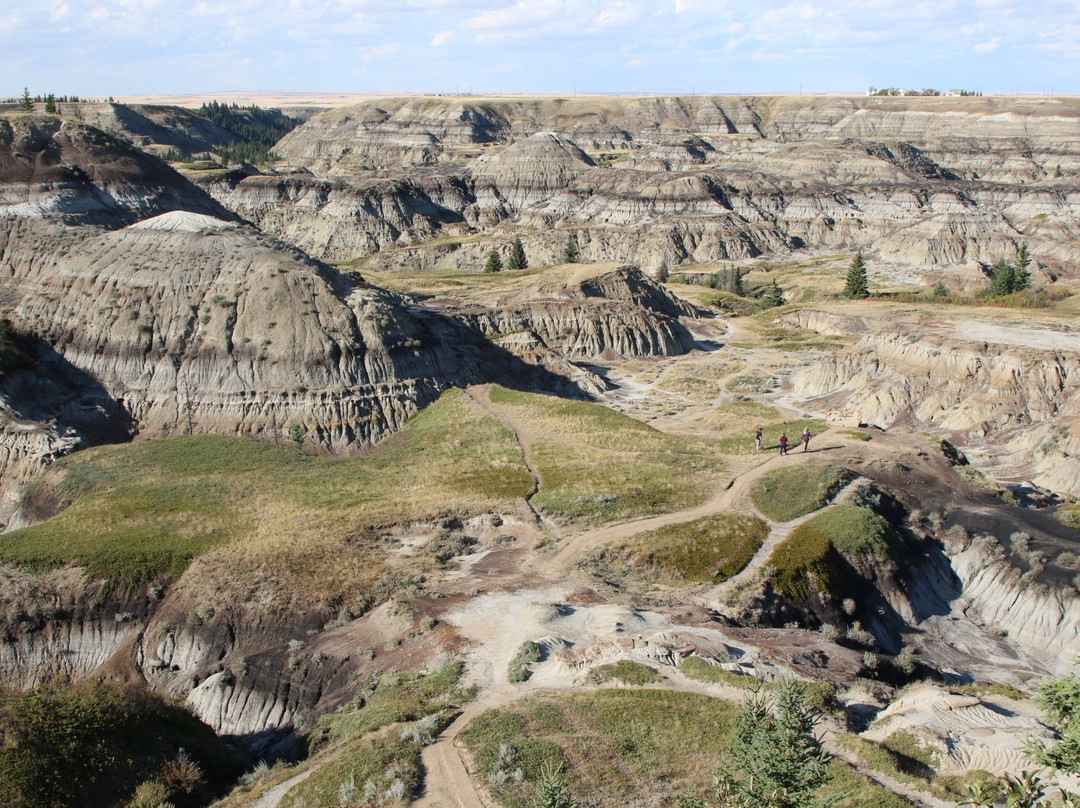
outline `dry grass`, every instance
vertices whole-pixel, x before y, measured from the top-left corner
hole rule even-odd
[[[624,556],[628,568],[639,573],[649,570],[667,583],[718,583],[726,580],[742,570],[761,546],[769,531],[765,523],[749,514],[729,512],[647,532],[613,549],[611,556]]]
[[[720,395],[723,388],[722,383],[723,379],[743,369],[747,363],[741,360],[718,363],[681,363],[663,374],[656,384],[658,389],[682,395],[697,402],[708,402]]]
[[[697,504],[707,496],[722,464],[702,443],[669,436],[635,420],[598,405],[506,390],[495,386],[490,399],[523,428],[532,463],[540,476],[540,490],[532,501],[548,515],[567,521],[591,524],[671,511]]]
[[[512,432],[454,390],[410,420],[403,430],[364,457],[340,458],[308,455],[248,439],[201,436],[105,447],[73,455],[56,464],[40,485],[54,487],[72,506],[45,523],[9,534],[0,550],[0,562],[39,571],[73,562],[121,586],[134,586],[161,576],[178,576],[195,557],[205,557],[195,572],[211,588],[223,587],[230,597],[304,599],[358,588],[369,595],[386,569],[386,551],[378,545],[377,525],[435,519],[451,506],[462,515],[509,508],[531,490],[533,482],[523,464]]]

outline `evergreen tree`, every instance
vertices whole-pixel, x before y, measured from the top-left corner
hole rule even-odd
[[[301,448],[303,444],[306,434],[306,429],[300,423],[293,423],[288,431],[289,439],[295,444],[297,448]]]
[[[1000,297],[1011,293],[1016,290],[1016,285],[1017,281],[1015,268],[1002,258],[994,265],[991,275],[991,282],[989,293],[990,297]]]
[[[19,109],[23,112],[33,112],[34,108],[33,101],[27,87],[25,88],[20,102]]]
[[[830,778],[827,766],[829,758],[812,732],[821,715],[806,704],[806,685],[800,681],[789,679],[781,682],[773,703],[761,690],[747,696],[737,720],[730,764],[721,767],[713,777],[718,804],[734,808],[807,808],[818,804],[814,792]]]
[[[45,112],[48,114],[57,114],[57,106],[54,94],[50,93],[46,96],[45,105]]]
[[[509,258],[506,265],[508,269],[524,269],[528,267],[528,263],[524,249],[520,237],[515,237],[511,247]]]
[[[714,275],[710,284],[714,288],[734,294],[742,297],[747,296],[742,281],[743,271],[736,267],[730,266],[722,269]]]
[[[765,289],[764,293],[761,298],[766,307],[776,307],[784,305],[786,301],[782,290],[774,276],[772,281]]]
[[[553,766],[546,761],[541,767],[540,781],[532,803],[532,808],[576,808],[576,804],[572,799],[563,774],[562,766]]]
[[[938,297],[944,297],[948,295],[948,289],[944,281],[938,281],[934,288],[932,292],[933,296]]]
[[[493,247],[489,253],[484,268],[484,272],[492,273],[501,271],[503,268],[503,264],[500,256],[496,248]]]
[[[1015,276],[1014,291],[1021,291],[1029,288],[1031,284],[1031,275],[1028,268],[1031,262],[1030,255],[1026,243],[1021,243],[1017,249],[1015,264]]]
[[[843,292],[843,296],[850,299],[863,299],[869,297],[867,270],[861,252],[857,252],[847,271],[845,288]]]
[[[575,234],[571,233],[567,238],[566,242],[561,255],[562,263],[578,263],[580,256],[580,251],[577,239]]]
[[[1043,711],[1045,721],[1061,736],[1057,742],[1048,747],[1042,739],[1029,738],[1025,750],[1031,759],[1037,764],[1070,774],[1080,774],[1080,682],[1073,673],[1064,678],[1056,679],[1042,685],[1037,700]]]

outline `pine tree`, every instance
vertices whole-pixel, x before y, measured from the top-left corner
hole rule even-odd
[[[1015,264],[1015,274],[1014,291],[1021,291],[1029,288],[1031,284],[1031,275],[1028,269],[1030,265],[1031,261],[1030,255],[1026,243],[1021,243],[1017,249]]]
[[[576,808],[565,781],[562,766],[553,766],[548,762],[544,762],[541,767],[540,781],[532,803],[532,808]]]
[[[1010,294],[1016,290],[1016,269],[1002,258],[994,265],[991,275],[991,284],[988,294],[992,297],[998,297]]]
[[[830,778],[827,766],[829,758],[812,732],[821,715],[806,704],[806,685],[796,680],[790,679],[781,682],[773,702],[761,691],[748,695],[737,720],[734,741],[731,747],[731,764],[722,766],[713,777],[718,804],[738,808],[807,808],[816,804],[815,791]]]
[[[528,263],[524,249],[520,237],[515,237],[511,247],[509,258],[506,265],[508,269],[524,269],[528,267]]]
[[[45,105],[45,112],[48,114],[57,114],[57,107],[55,95],[50,93],[46,96]]]
[[[845,288],[843,292],[843,296],[850,299],[863,299],[869,297],[867,270],[860,250],[856,255],[847,269]]]
[[[580,251],[577,239],[575,234],[571,233],[567,238],[561,257],[562,263],[578,263],[580,256]]]
[[[770,308],[784,305],[786,302],[782,289],[779,285],[774,276],[771,283],[766,287],[761,299],[765,306]]]
[[[489,253],[484,268],[484,272],[492,273],[501,271],[503,268],[503,264],[500,256],[496,248],[493,247]]]
[[[28,89],[24,87],[24,91],[19,106],[20,111],[25,112],[34,112],[34,104]]]

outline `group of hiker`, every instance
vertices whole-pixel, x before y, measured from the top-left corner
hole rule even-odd
[[[788,446],[789,440],[785,432],[782,432],[779,439],[779,451],[780,455],[784,455],[788,454]],[[807,452],[811,434],[808,426],[801,435],[801,440],[803,444],[803,451]],[[762,450],[763,429],[758,427],[755,434],[755,444],[758,451]]]

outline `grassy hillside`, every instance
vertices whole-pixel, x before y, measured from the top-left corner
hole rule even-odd
[[[380,563],[363,539],[364,531],[380,524],[434,518],[452,508],[461,513],[481,513],[525,496],[533,486],[511,432],[454,390],[410,420],[404,430],[363,457],[341,458],[311,455],[254,440],[213,436],[183,437],[86,450],[60,460],[28,496],[40,498],[51,496],[71,505],[47,522],[7,534],[0,543],[0,562],[38,571],[70,563],[85,566],[91,576],[108,578],[121,585],[134,586],[159,576],[178,576],[194,558],[216,548],[281,575],[290,570],[328,588],[371,577]]]
[[[811,587],[835,597],[846,591],[844,558],[858,566],[872,560],[886,564],[893,556],[899,539],[887,521],[873,511],[851,505],[836,505],[812,517],[794,529],[785,541],[776,548],[768,562],[777,570],[772,582],[777,591],[794,600],[805,600],[809,595]]]
[[[537,695],[500,710],[490,710],[476,717],[459,737],[476,760],[475,776],[505,808],[527,808],[532,805],[542,764],[565,764],[569,788],[577,802],[599,808],[641,804],[652,794],[672,798],[709,795],[712,773],[731,745],[738,705],[698,694],[658,690],[630,690],[611,688],[589,693]],[[869,805],[898,808],[908,803],[859,777],[844,763],[832,762],[833,779],[821,795],[837,798],[834,804],[845,808]]]
[[[512,391],[496,387],[491,392],[491,402],[508,407],[517,422],[529,425],[529,453],[540,479],[540,490],[532,501],[547,514],[559,519],[590,524],[676,510],[700,502],[708,493],[721,464],[704,445],[667,435],[638,421],[598,405]]]

